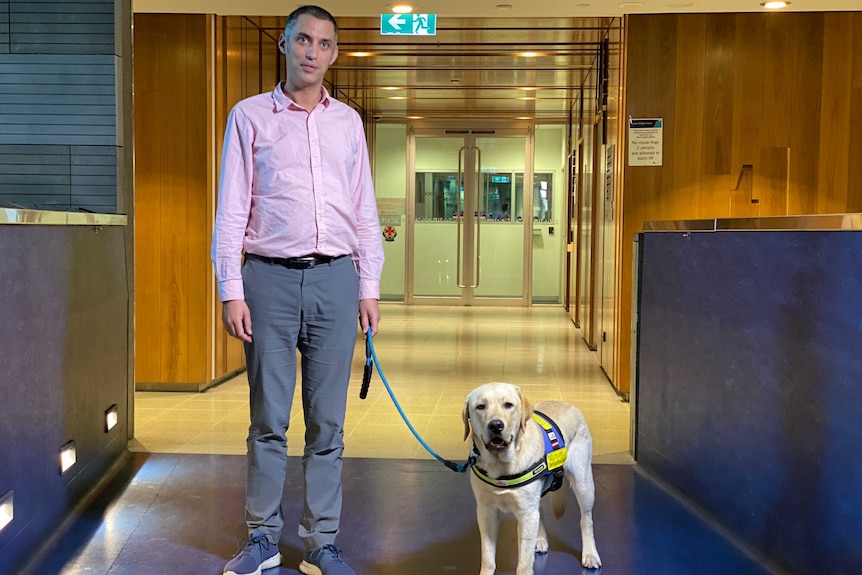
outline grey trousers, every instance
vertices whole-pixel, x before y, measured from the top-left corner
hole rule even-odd
[[[287,465],[287,432],[296,381],[296,350],[301,354],[301,386],[305,425],[305,447],[302,459],[305,482],[305,499],[299,527],[299,534],[308,552],[334,542],[338,532],[342,502],[342,483],[343,428],[349,377],[358,328],[358,276],[350,257],[346,257],[303,271],[251,259],[245,260],[242,270],[246,302],[250,309],[253,342],[245,344],[249,383],[251,420],[247,442],[248,473],[247,482],[246,521],[250,532],[266,535],[274,544],[279,540],[283,525],[281,505]]]

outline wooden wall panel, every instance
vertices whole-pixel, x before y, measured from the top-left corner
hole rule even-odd
[[[158,194],[149,192],[160,188],[160,159],[161,123],[150,121],[159,115],[158,91],[160,86],[159,69],[159,28],[156,16],[139,14],[135,16],[134,45],[136,62],[134,67],[135,99],[135,211],[136,215],[135,245],[147,247],[135,249],[135,297],[136,301],[135,336],[135,381],[159,381],[161,377],[161,354],[154,350],[160,350],[162,332],[159,326],[159,315],[161,291],[160,272],[161,235],[158,226],[144,222],[159,222],[160,204]]]
[[[852,44],[851,48],[852,64],[849,100],[850,106],[850,114],[849,133],[855,135],[862,133],[862,12],[855,12],[848,15],[852,23]],[[862,138],[852,136],[848,148],[848,155],[850,159],[848,179],[848,202],[847,211],[852,212],[862,211]]]
[[[665,118],[663,167],[625,167],[617,267],[620,275],[619,326],[631,325],[631,236],[641,230],[644,220],[691,219],[696,205],[700,219],[762,215],[832,213],[862,210],[862,112],[862,13],[790,13],[782,14],[637,15],[627,17],[626,108],[622,117],[660,117]],[[621,328],[617,361],[618,386],[628,380],[631,342]],[[689,189],[700,189],[700,200],[692,203]],[[690,149],[701,141],[700,157]],[[673,75],[662,74],[670,66]]]
[[[706,26],[705,70],[703,128],[703,163],[705,175],[726,176],[729,182],[731,172],[731,149],[734,103],[733,79],[736,62],[733,46],[735,37],[735,17],[732,13],[709,16]],[[677,86],[678,97],[685,97],[684,86]],[[697,116],[689,118],[679,118],[678,122],[696,121]],[[691,55],[680,53],[678,54],[688,60]],[[671,146],[665,149],[677,151],[675,147]]]
[[[208,54],[210,50],[207,25],[209,17],[203,20],[186,20],[186,57],[192,64],[187,69],[188,81],[185,99],[191,112],[187,119],[187,140],[186,160],[189,166],[187,188],[190,192],[188,196],[187,222],[188,236],[187,252],[190,256],[187,267],[189,286],[201,286],[186,301],[187,321],[188,371],[193,381],[210,379],[211,331],[206,328],[211,322],[210,298],[208,289],[212,286],[213,269],[209,258],[213,218],[209,208],[211,193],[209,137],[211,118],[207,113],[210,88],[208,77]]]
[[[809,214],[817,212],[817,191],[819,183],[820,128],[819,123],[821,100],[821,90],[812,88],[822,85],[824,16],[820,13],[795,14],[791,24],[794,41],[792,47],[794,71],[790,97],[793,103],[793,117],[807,118],[811,121],[797,121],[790,124],[791,137],[790,141],[789,172],[790,177],[787,208],[788,214]],[[806,37],[806,42],[797,40]]]
[[[823,213],[843,212],[847,204],[848,188],[850,133],[848,128],[850,119],[850,85],[852,69],[853,21],[844,14],[838,13],[830,13],[825,16],[825,26],[823,60],[823,73],[820,133],[820,157],[827,160],[831,169],[820,171],[818,190],[818,212]]]
[[[673,213],[685,213],[695,218],[699,216],[701,201],[701,168],[703,161],[703,132],[697,124],[689,122],[676,122],[667,129],[673,130],[676,146],[680,151],[673,164],[674,200],[672,208]],[[690,54],[691,58],[677,59],[677,83],[685,88],[685,96],[677,98],[675,102],[674,117],[699,117],[703,115],[705,98],[705,70],[703,65],[704,57],[706,16],[698,15],[686,26],[679,29],[677,45],[679,53]]]
[[[206,54],[208,49],[206,16],[137,14],[135,20],[136,174],[136,312],[136,384],[139,389],[199,389],[212,379],[211,369],[208,294],[210,270],[207,203],[210,192],[208,186],[207,107],[208,95]]]

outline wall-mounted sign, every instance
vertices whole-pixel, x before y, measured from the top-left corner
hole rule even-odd
[[[436,35],[436,14],[382,14],[380,20],[380,33],[383,35]]]
[[[663,133],[663,119],[630,119],[628,134],[628,166],[662,166]]]

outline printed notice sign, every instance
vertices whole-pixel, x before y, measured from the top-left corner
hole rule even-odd
[[[662,166],[663,132],[663,119],[658,119],[629,119],[628,144],[628,166]]]

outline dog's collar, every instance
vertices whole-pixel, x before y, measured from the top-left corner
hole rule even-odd
[[[543,457],[535,463],[522,474],[502,476],[498,478],[491,477],[477,465],[472,466],[473,473],[484,482],[499,488],[510,488],[519,487],[530,483],[540,478],[548,476],[553,473],[560,478],[549,478],[543,493],[553,490],[558,489],[561,484],[561,473],[557,474],[555,470],[562,467],[567,457],[567,450],[564,439],[556,423],[546,415],[534,410],[533,419],[542,427],[545,450]],[[479,453],[474,443],[473,451]]]

